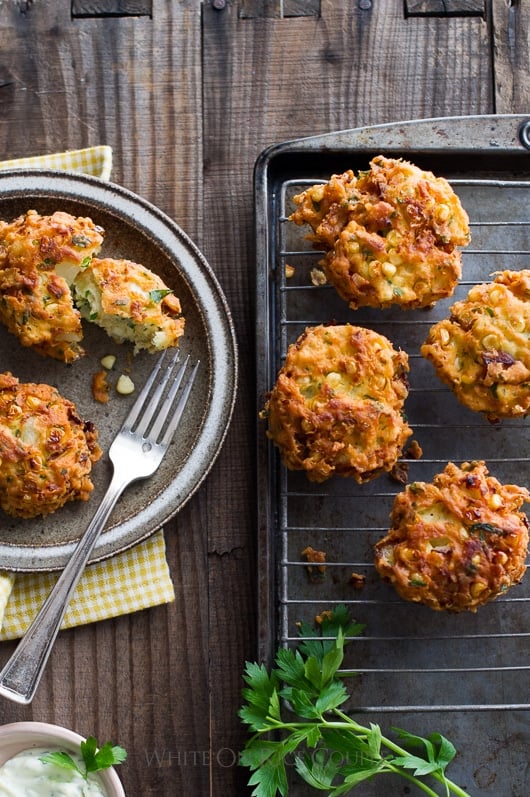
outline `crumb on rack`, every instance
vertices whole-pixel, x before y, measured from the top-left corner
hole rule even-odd
[[[366,580],[366,576],[358,573],[352,572],[350,576],[349,582],[352,587],[357,590],[361,589],[365,586]]]
[[[404,454],[406,458],[416,460],[420,459],[423,455],[423,450],[419,444],[416,440],[412,440],[405,450]]]
[[[286,264],[285,267],[285,275],[286,279],[289,279],[293,277],[295,273],[295,267],[290,264]]]
[[[314,286],[322,286],[327,283],[327,279],[325,274],[322,270],[317,268],[313,268],[310,273],[311,281]]]
[[[305,559],[309,563],[307,566],[307,572],[311,581],[318,582],[322,580],[326,571],[325,560],[326,562],[326,554],[324,551],[314,550],[311,546],[307,546],[301,553],[301,557]]]

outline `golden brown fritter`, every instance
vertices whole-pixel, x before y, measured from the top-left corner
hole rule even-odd
[[[511,417],[521,417],[530,413],[530,348],[528,344],[528,335],[530,331],[530,269],[518,272],[506,271],[498,274],[493,282],[477,285],[470,290],[466,299],[452,305],[450,317],[434,325],[421,349],[422,355],[432,362],[440,379],[450,387],[461,402],[472,410],[484,413],[490,421]]]
[[[54,269],[70,285],[81,266],[99,251],[103,242],[104,230],[87,217],[75,217],[63,211],[57,211],[50,215],[41,215],[34,210],[30,210],[10,223],[0,222],[0,269],[12,265],[29,270]]]
[[[314,231],[310,237],[317,246],[321,246],[328,252],[321,264],[328,280],[353,309],[361,306],[386,307],[398,305],[405,309],[428,306],[452,294],[461,274],[461,253],[457,247],[466,245],[470,239],[468,217],[457,196],[447,181],[406,161],[378,156],[371,161],[370,169],[357,177],[350,171],[332,177],[327,185],[314,186],[293,198],[298,208],[289,218],[297,224],[309,224]]]
[[[352,204],[358,201],[357,178],[351,169],[339,175],[332,175],[327,183],[313,185],[301,194],[295,196],[293,200],[297,207],[289,219],[300,226],[305,224],[309,225],[314,232],[308,236],[317,246],[322,246],[327,249],[332,249],[340,233],[347,223]]]
[[[87,500],[93,488],[90,476],[93,463],[101,457],[101,451],[97,443],[97,433],[92,423],[80,419],[73,403],[61,396],[55,388],[44,384],[21,383],[9,373],[0,374],[0,506],[9,515],[25,518],[47,515],[72,500]]]
[[[31,348],[40,354],[69,363],[78,359],[85,354],[80,343],[83,337],[80,314],[73,304],[70,290],[65,280],[57,275],[53,269],[27,269],[14,266],[0,270],[0,319],[11,333],[15,335],[23,346]]]
[[[185,323],[181,313],[180,301],[158,275],[143,266],[125,259],[93,258],[86,268],[82,269],[75,280],[75,300],[83,317],[101,327],[117,342],[132,341],[135,345],[135,353],[143,349],[153,352],[178,345],[179,338],[183,335]]]
[[[395,350],[389,340],[372,330],[345,324],[345,325],[308,327],[291,346],[262,413],[268,420],[267,436],[277,445],[286,466],[293,470],[304,470],[311,481],[321,482],[334,475],[351,477],[361,484],[393,468],[411,431],[401,411],[408,392],[406,377],[408,370],[408,358],[405,352]]]
[[[375,547],[375,566],[381,577],[390,582],[403,599],[424,604],[435,610],[445,610],[453,612],[472,611],[503,593],[523,578],[528,545],[528,519],[519,507],[530,499],[527,488],[502,484],[489,474],[484,462],[463,463],[460,468],[451,462],[431,483],[413,482],[396,496],[391,515],[391,530]]]
[[[75,274],[99,249],[103,240],[102,230],[87,218],[76,218],[67,213],[58,211],[50,216],[41,216],[34,209],[10,223],[0,222],[0,319],[12,334],[16,335],[23,346],[30,347],[41,354],[70,363],[84,354],[80,342],[82,338],[81,316],[73,304],[69,284]]]

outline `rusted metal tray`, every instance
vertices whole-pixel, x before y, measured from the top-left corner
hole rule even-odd
[[[495,426],[461,406],[418,352],[431,324],[447,315],[450,304],[465,296],[473,283],[488,281],[496,270],[530,268],[530,118],[510,115],[425,120],[355,129],[282,143],[264,150],[255,167],[257,363],[257,405],[261,409],[288,347],[307,326],[332,320],[376,328],[409,354],[411,390],[406,405],[407,417],[424,452],[420,460],[407,462],[410,480],[429,480],[450,461],[485,459],[492,474],[502,481],[530,486],[530,420],[510,421]],[[395,725],[427,733],[436,729],[453,739],[461,753],[451,769],[472,794],[504,797],[527,794],[527,752],[530,741],[530,570],[522,584],[474,614],[449,615],[404,602],[374,572],[372,546],[386,532],[393,498],[401,486],[385,476],[361,486],[340,478],[315,486],[303,474],[287,472],[265,435],[264,425],[258,420],[259,656],[269,663],[276,648],[298,639],[297,620],[311,621],[320,611],[345,602],[356,619],[366,625],[365,634],[350,643],[348,664],[360,674],[351,680],[352,710],[368,713],[384,726]],[[349,309],[330,286],[313,286],[309,273],[321,257],[306,240],[307,231],[288,222],[293,194],[346,169],[363,170],[377,154],[405,158],[450,180],[470,216],[472,243],[463,254],[463,276],[454,296],[425,311]],[[327,552],[325,578],[311,582],[301,552],[307,546]],[[386,781],[366,787],[364,795],[402,794],[402,786]],[[351,573],[366,577],[362,591],[352,588]],[[285,279],[286,264],[294,266],[294,276]]]

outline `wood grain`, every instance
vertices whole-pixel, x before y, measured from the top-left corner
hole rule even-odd
[[[9,158],[98,144],[111,144],[114,157],[113,180],[145,197],[175,219],[201,248],[217,276],[230,304],[239,345],[240,376],[234,417],[222,451],[204,485],[166,529],[168,558],[176,589],[176,603],[61,634],[33,705],[25,708],[1,701],[0,722],[31,718],[65,724],[83,733],[122,742],[130,752],[121,773],[128,797],[190,795],[224,797],[247,794],[246,773],[236,762],[246,737],[238,719],[244,662],[255,657],[259,608],[257,599],[255,439],[260,432],[254,386],[254,304],[253,165],[266,146],[293,138],[364,125],[426,117],[528,111],[528,6],[488,0],[486,17],[405,17],[403,2],[356,2],[321,0],[318,13],[300,16],[305,4],[284,0],[281,14],[264,13],[266,4],[230,1],[217,10],[212,2],[152,0],[152,15],[72,18],[70,0],[35,0],[31,3],[5,2],[0,6],[0,143],[3,156]],[[14,645],[3,643],[0,656],[6,660]],[[105,5],[94,1],[82,7],[101,11]]]
[[[495,113],[519,113],[528,114],[530,110],[530,42],[528,34],[530,27],[530,4],[517,0],[492,0],[492,28],[494,55]]]
[[[485,18],[486,14],[486,0],[405,0],[405,17],[418,16],[439,16],[443,17],[458,16],[477,16]]]

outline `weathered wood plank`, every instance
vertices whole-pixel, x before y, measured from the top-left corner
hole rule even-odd
[[[9,1],[0,8],[0,100],[2,115],[0,150],[5,159],[97,144],[111,144],[114,156],[113,180],[144,196],[171,216],[195,239],[202,226],[201,55],[200,0],[154,1],[152,17],[120,17],[72,19],[70,0],[36,0],[23,6]],[[166,529],[168,559],[175,583],[176,603],[60,634],[33,706],[22,708],[5,700],[0,703],[0,722],[29,719],[59,723],[99,738],[120,741],[130,754],[120,773],[127,795],[161,796],[179,794],[201,795],[209,793],[209,768],[206,761],[197,766],[187,752],[209,750],[207,603],[208,581],[205,532],[206,493],[199,494]],[[2,645],[1,660],[5,661],[13,645]]]
[[[71,12],[73,18],[78,18],[104,16],[152,16],[152,0],[72,0]]]
[[[210,627],[212,714],[212,752],[223,748],[240,749],[244,735],[234,719],[240,703],[244,660],[257,654],[251,625],[255,622],[255,592],[258,579],[255,562],[254,437],[257,433],[257,410],[254,393],[253,303],[254,265],[252,171],[259,152],[268,145],[292,138],[368,124],[421,117],[492,112],[491,58],[487,27],[480,18],[404,19],[402,3],[365,4],[322,0],[320,17],[241,19],[236,2],[220,12],[205,4],[203,15],[204,41],[204,144],[205,150],[204,205],[205,210],[204,251],[216,265],[234,314],[240,347],[241,381],[235,419],[218,466],[231,476],[231,484],[209,480],[207,488],[211,506],[237,505],[237,512],[226,523],[209,523],[210,596],[224,594],[224,601],[210,600]],[[212,755],[212,789],[214,794],[243,794],[241,769],[225,766]]]
[[[530,4],[517,0],[492,0],[492,22],[494,57],[495,107],[496,113],[530,113],[530,42],[528,34],[530,27]]]
[[[406,17],[419,16],[479,16],[485,18],[487,10],[486,5],[486,0],[405,0],[404,4]]]

